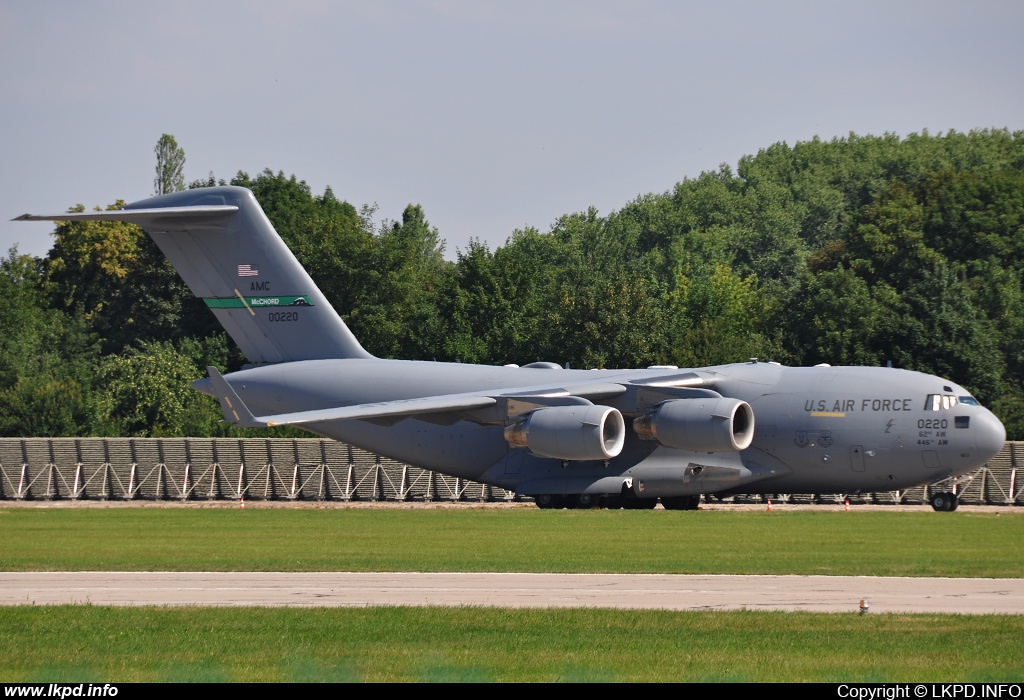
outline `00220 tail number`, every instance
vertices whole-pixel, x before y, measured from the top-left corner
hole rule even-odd
[[[298,320],[299,314],[297,311],[273,311],[268,313],[268,320],[271,322],[289,322]]]

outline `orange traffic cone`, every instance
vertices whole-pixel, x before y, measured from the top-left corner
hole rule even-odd
[[[243,495],[240,499],[240,508],[243,509],[245,508],[244,496]]]
[[[850,503],[849,499],[846,499],[845,502],[845,510],[846,512],[850,512]]]
[[[771,501],[769,498],[767,501],[767,511],[771,512],[773,510]]]

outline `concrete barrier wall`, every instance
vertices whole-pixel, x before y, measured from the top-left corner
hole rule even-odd
[[[416,468],[334,441],[322,439],[146,438],[0,438],[0,500],[24,499],[169,500],[263,499],[268,500],[393,500],[507,501],[519,499],[509,491]],[[956,487],[962,504],[1024,505],[1017,473],[1024,456],[1024,442],[1007,443],[997,457]],[[928,502],[929,487],[851,496],[853,502],[912,504]],[[781,494],[773,497],[798,502],[840,500],[837,494]],[[735,497],[735,501],[761,501],[762,497]]]

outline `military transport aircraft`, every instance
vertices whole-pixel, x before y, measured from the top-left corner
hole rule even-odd
[[[962,387],[938,377],[893,368],[820,366],[795,368],[754,360],[732,365],[687,369],[670,366],[615,370],[569,370],[544,361],[520,367],[377,359],[363,348],[283,242],[248,189],[224,186],[175,192],[131,204],[121,210],[18,217],[22,220],[113,220],[137,223],[152,237],[196,296],[201,297],[252,364],[225,376],[212,367],[193,387],[219,399],[226,420],[243,427],[291,425],[420,467],[533,496],[540,507],[603,507],[651,508],[659,501],[668,509],[695,509],[702,494],[851,493],[900,490],[924,484],[949,484],[993,458],[1005,441],[1004,425]],[[956,493],[941,489],[932,499],[936,511],[957,508]]]

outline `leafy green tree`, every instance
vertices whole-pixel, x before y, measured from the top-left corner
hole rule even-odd
[[[139,227],[122,222],[72,221],[58,223],[53,235],[55,240],[46,260],[45,271],[47,288],[51,295],[51,304],[56,308],[82,315],[87,321],[104,313],[113,294],[120,288],[137,259],[139,243],[144,234]],[[121,199],[105,209],[109,211],[123,208],[125,203]],[[81,213],[85,208],[79,205],[68,211]]]
[[[315,208],[301,225],[297,225],[292,235],[291,249],[336,310],[351,323],[352,313],[360,307],[374,280],[371,264],[375,246],[372,233],[364,230],[362,220],[351,205],[337,200],[329,187],[322,197],[313,199]]]
[[[564,276],[556,289],[556,302],[548,316],[549,329],[554,345],[549,352],[561,350],[564,361],[571,362],[573,367],[597,369],[605,368],[640,367],[656,363],[663,354],[664,339],[658,302],[660,296],[646,278],[633,271],[622,268],[599,280],[585,278],[577,268]]]
[[[172,135],[163,134],[158,141],[154,149],[157,158],[156,169],[156,176],[154,180],[154,193],[160,195],[185,189],[185,182],[183,172],[185,160],[185,153]]]
[[[372,256],[369,267],[373,278],[360,305],[351,314],[352,326],[364,335],[367,349],[381,356],[426,359],[436,355],[437,331],[440,325],[437,315],[437,297],[444,272],[448,265],[443,258],[443,245],[437,230],[430,225],[420,205],[409,205],[404,209],[401,222],[384,222],[372,240]]]
[[[998,396],[1000,380],[1005,370],[1005,361],[999,350],[997,334],[991,321],[976,306],[973,292],[956,271],[947,265],[926,272],[903,292],[901,312],[886,329],[886,342],[896,365],[955,379],[976,394],[981,401],[987,402]]]
[[[879,288],[880,294],[876,296],[865,280],[848,268],[837,267],[806,276],[801,289],[790,309],[792,316],[789,332],[794,335],[791,346],[800,350],[800,362],[807,364],[827,363],[837,365],[882,365],[887,358],[880,355],[880,346],[885,341],[880,336],[886,317],[893,312],[884,302],[892,299],[892,287]]]
[[[908,280],[946,262],[945,257],[927,245],[924,230],[924,209],[904,183],[897,181],[876,202],[864,208],[861,215],[862,221],[847,244],[851,267],[862,274],[871,282],[885,282],[898,288]]]
[[[727,266],[717,263],[709,270],[699,270],[695,276],[688,276],[680,272],[675,289],[670,293],[671,311],[669,316],[671,333],[669,357],[674,364],[693,367],[743,361],[750,357],[778,357],[778,348],[760,331],[772,311],[769,301],[761,294],[754,276],[743,278]]]
[[[548,264],[554,257],[555,242],[535,229],[516,230],[506,245],[495,250],[491,256],[491,273],[494,281],[494,291],[491,299],[485,299],[482,292],[476,306],[482,310],[472,315],[487,317],[490,329],[488,345],[490,349],[490,362],[524,364],[536,361],[557,360],[562,357],[560,349],[553,346],[547,325],[554,306],[551,289],[553,281],[549,274]]]
[[[99,366],[95,430],[97,434],[133,437],[188,436],[205,437],[224,434],[218,425],[221,415],[216,401],[193,390],[190,383],[202,375],[193,356],[202,351],[191,341],[186,341],[182,350],[167,342],[142,344],[139,348],[130,348],[119,354],[106,356]]]
[[[0,263],[0,326],[5,330],[0,336],[0,435],[10,437],[27,437],[39,435],[72,436],[88,434],[90,411],[90,393],[98,348],[81,317],[68,316],[58,310],[43,308],[42,275],[40,260],[12,251]]]
[[[545,323],[546,304],[541,301],[545,292],[544,259],[533,246],[547,244],[534,229],[516,232],[508,244],[492,253],[486,244],[472,239],[465,251],[458,251],[458,261],[443,278],[438,302],[439,314],[443,326],[439,332],[437,359],[490,364],[523,364],[544,359],[558,359],[562,355],[547,355],[548,350],[541,347],[548,341],[538,329]]]

